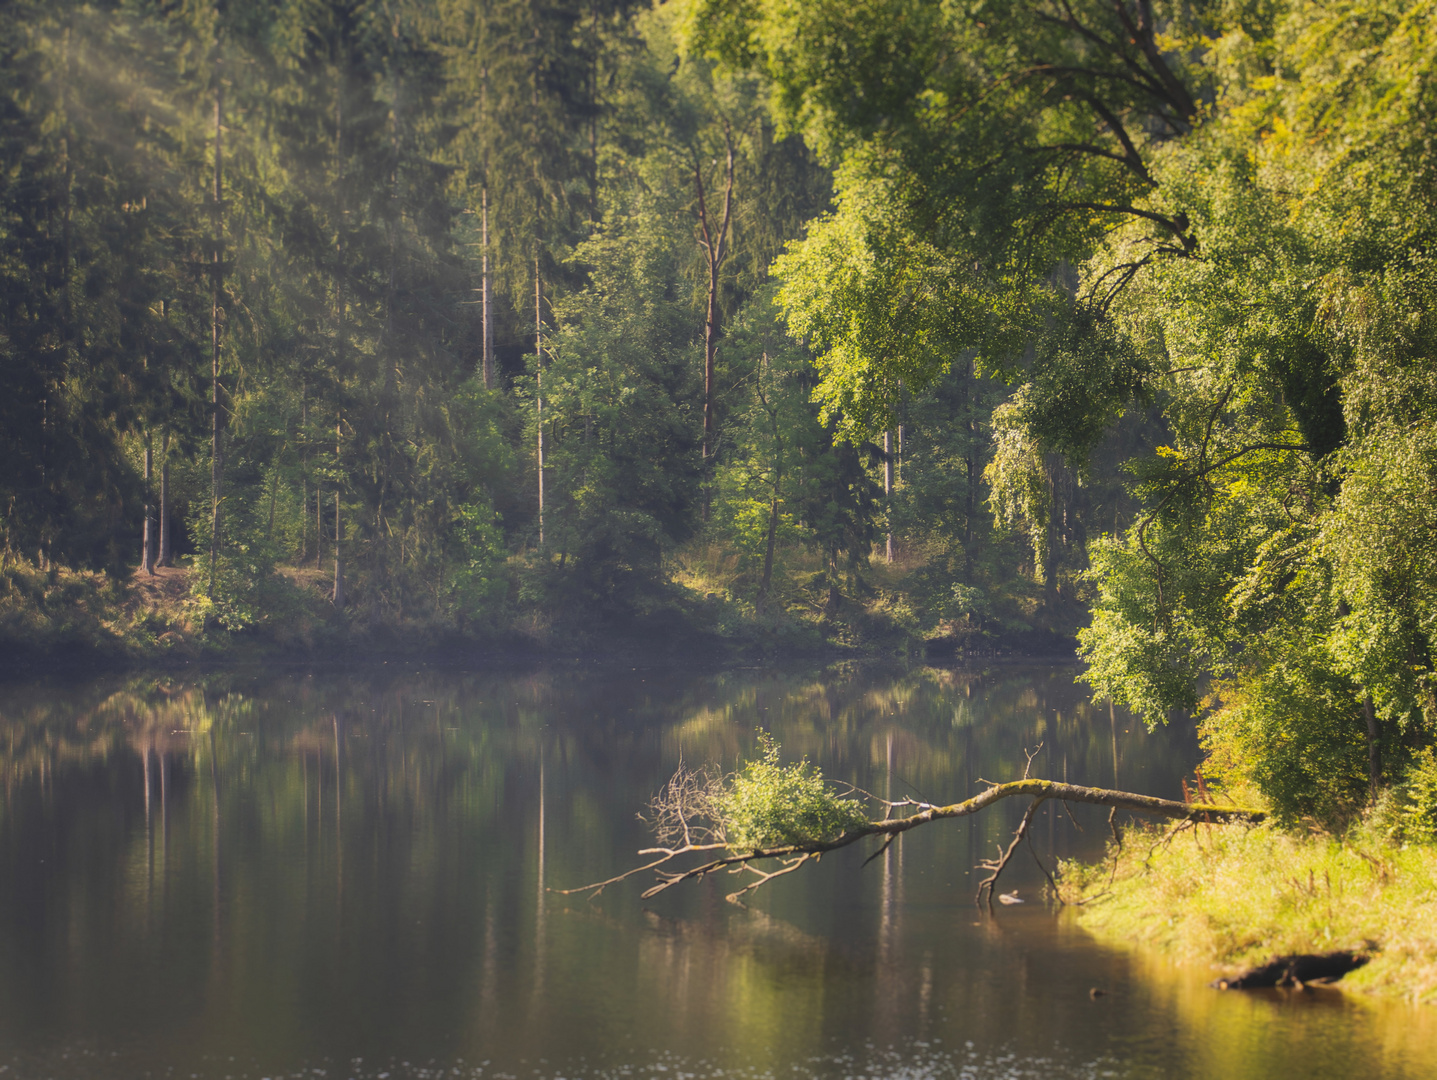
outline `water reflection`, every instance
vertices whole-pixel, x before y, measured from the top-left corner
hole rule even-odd
[[[1144,735],[1120,712],[1086,703],[1069,669],[825,671],[447,673],[395,667],[368,673],[103,679],[77,685],[33,683],[0,690],[0,1063],[13,1075],[271,1075],[323,1068],[331,1075],[611,1075],[638,1073],[971,1076],[1269,1076],[1297,1068],[1312,1075],[1416,1076],[1437,1035],[1406,1010],[1213,994],[1202,976],[1099,946],[1038,904],[984,918],[972,905],[973,864],[1009,833],[1021,806],[912,833],[862,871],[863,852],[843,852],[775,885],[746,913],[722,902],[724,879],[666,893],[645,909],[635,881],[590,904],[545,891],[614,874],[647,839],[633,814],[681,760],[733,766],[762,726],[834,777],[889,796],[952,800],[1021,770],[1025,751],[1042,744],[1037,774],[1173,796],[1197,755],[1189,734]],[[1105,835],[1101,811],[1076,814],[1081,833],[1057,808],[1034,823],[1043,860],[1098,851]],[[1035,896],[1043,876],[1030,862],[1011,881]]]

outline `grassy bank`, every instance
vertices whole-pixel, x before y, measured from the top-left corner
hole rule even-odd
[[[1120,851],[1111,849],[1104,865],[1065,864],[1059,883],[1066,899],[1090,898],[1079,910],[1079,923],[1102,939],[1153,946],[1181,960],[1211,965],[1216,977],[1284,955],[1350,949],[1369,953],[1372,961],[1340,982],[1345,989],[1437,1004],[1437,845],[1389,843],[1376,827],[1357,825],[1341,837],[1324,834],[1296,835],[1274,827],[1201,826],[1171,835],[1171,828],[1152,826],[1126,831]]]

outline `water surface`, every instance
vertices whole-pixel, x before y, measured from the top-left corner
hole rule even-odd
[[[1107,833],[1101,810],[1039,812],[1033,846],[1004,880],[1032,902],[986,915],[974,907],[975,863],[1007,838],[1023,808],[1004,804],[976,818],[919,829],[864,869],[865,850],[840,852],[763,890],[745,911],[722,900],[739,880],[722,876],[641,901],[639,880],[609,889],[594,903],[552,892],[626,869],[649,838],[634,815],[681,761],[735,766],[763,727],[832,776],[882,794],[952,801],[1022,772],[1025,751],[1040,746],[1033,774],[1175,797],[1199,754],[1189,730],[1148,734],[1121,712],[1088,704],[1071,668],[944,670],[539,671],[520,674],[461,674],[393,664],[362,672],[61,679],[0,685],[0,1077],[779,1077],[1431,1077],[1437,1037],[1432,1011],[1349,1000],[1338,993],[1223,994],[1205,988],[1209,974],[1099,943],[1041,902],[1041,861],[1099,854]]]

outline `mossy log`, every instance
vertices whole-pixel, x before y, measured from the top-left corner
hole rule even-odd
[[[991,873],[978,887],[979,902],[986,896],[991,904],[994,885],[1024,836],[1036,810],[1046,801],[1092,804],[1157,817],[1190,822],[1260,822],[1266,818],[1264,811],[1212,803],[1182,802],[1133,793],[1024,777],[1007,783],[993,784],[973,798],[942,806],[914,800],[888,804],[885,817],[848,830],[837,836],[754,850],[735,850],[714,830],[704,830],[711,842],[686,842],[677,846],[642,849],[639,854],[656,858],[609,879],[558,892],[565,895],[582,892],[597,896],[604,888],[639,873],[654,869],[659,881],[642,894],[646,899],[683,881],[701,878],[721,870],[749,870],[758,878],[726,898],[737,903],[743,895],[801,867],[807,862],[872,836],[884,840],[877,856],[899,835],[932,822],[971,815],[1007,798],[1028,797],[1032,799],[1008,848],[997,858],[980,864]],[[689,855],[705,856],[701,862],[684,870],[663,870],[664,865]],[[779,869],[765,872],[752,864],[767,859],[779,860]],[[680,806],[676,814],[686,841],[691,837]],[[671,784],[671,791],[682,787],[680,772]],[[894,816],[894,811],[914,811],[903,816]]]

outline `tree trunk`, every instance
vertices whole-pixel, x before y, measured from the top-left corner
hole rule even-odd
[[[332,601],[336,608],[343,608],[345,601],[345,587],[343,549],[344,527],[339,489],[336,487],[334,503],[335,538],[334,579]]]
[[[154,511],[152,500],[153,455],[150,434],[146,431],[143,472],[144,488],[142,554],[142,567],[149,576],[154,576],[155,556]]]
[[[307,416],[307,380],[302,380],[301,389],[301,419],[300,440],[302,448],[301,457],[301,502],[300,506],[301,528],[301,544],[298,561],[299,565],[303,566],[307,559],[308,549],[308,439]]]
[[[338,184],[339,220],[336,235],[335,289],[336,293],[336,323],[337,329],[335,367],[337,377],[342,379],[347,347],[346,305],[345,230],[346,203],[345,192],[345,160],[343,154],[343,104],[344,80],[341,74],[336,97],[336,155]],[[334,509],[335,534],[334,572],[332,600],[336,607],[343,607],[344,601],[343,556],[342,552],[343,524],[341,506],[340,456],[341,452],[342,415],[337,415],[335,430],[335,474]]]
[[[761,357],[757,383],[757,392],[760,403],[768,415],[773,446],[772,486],[769,521],[767,531],[764,566],[759,592],[759,606],[761,610],[766,605],[771,584],[780,501],[782,497],[782,484],[784,473],[784,447],[778,419],[777,403],[771,404],[764,390],[764,379],[770,372],[770,361],[768,353],[764,351]]]
[[[543,419],[543,400],[542,377],[543,366],[542,323],[542,288],[539,259],[535,256],[535,323],[537,464],[538,540],[541,552],[545,543],[544,516],[544,479],[545,453]]]
[[[486,390],[494,390],[492,286],[489,253],[488,218],[488,194],[486,185],[482,192],[482,261],[481,282],[482,304],[482,370],[483,384]]]
[[[1046,543],[1046,553],[1043,570],[1044,604],[1045,610],[1052,613],[1057,599],[1058,525],[1058,507],[1060,496],[1058,485],[1058,471],[1061,467],[1055,455],[1049,454],[1045,463],[1049,501],[1048,514],[1045,533]]]
[[[716,228],[709,215],[701,163],[696,155],[694,166],[694,178],[700,230],[700,245],[705,250],[708,273],[704,347],[704,392],[702,426],[702,457],[705,473],[702,513],[704,522],[708,520],[710,504],[709,472],[716,452],[715,407],[715,374],[717,345],[720,333],[721,270],[728,253],[728,236],[731,222],[735,167],[735,155],[731,134],[725,130],[726,147],[725,184],[722,216]]]
[[[771,583],[776,537],[776,530],[779,513],[778,509],[779,501],[776,492],[771,500],[763,571],[759,589],[759,605],[760,609],[766,606],[767,599]]]
[[[279,470],[277,462],[273,467],[274,471],[272,475],[270,487],[270,495],[266,536],[266,544],[272,541],[276,509],[277,491],[279,480]]]
[[[976,511],[975,434],[973,416],[974,410],[973,363],[971,359],[966,366],[962,403],[967,437],[964,456],[965,478],[965,498],[964,541],[965,555],[971,552],[973,537],[973,519]]]
[[[894,486],[893,436],[891,431],[885,431],[883,435],[884,467],[884,485],[885,507],[887,518],[885,556],[886,563],[892,564],[894,557],[894,543],[892,527],[892,493]]]
[[[213,196],[212,335],[212,375],[211,398],[212,425],[211,466],[212,506],[207,596],[212,599],[214,594],[216,569],[221,539],[221,489],[223,472],[220,370],[221,298],[223,282],[222,151],[222,120],[223,110],[222,83],[217,70],[215,79]]]
[[[158,554],[157,564],[162,567],[171,566],[173,558],[171,533],[168,453],[171,438],[167,427],[163,436],[160,472]]]
[[[1379,723],[1372,698],[1369,693],[1364,699],[1364,711],[1366,723],[1366,734],[1369,768],[1370,794],[1372,801],[1376,801],[1381,783],[1381,759],[1379,739]]]

